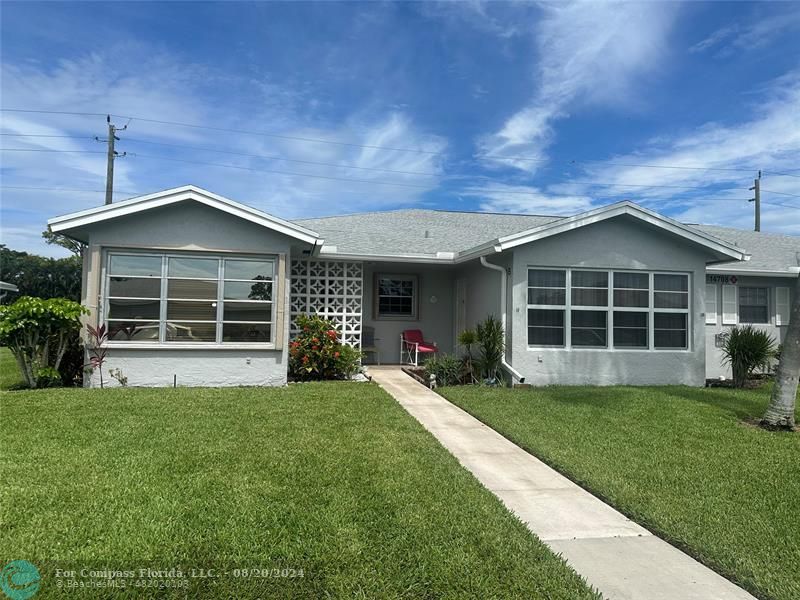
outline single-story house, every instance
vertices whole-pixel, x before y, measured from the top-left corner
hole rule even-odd
[[[132,385],[281,385],[287,381],[288,347],[296,314],[317,313],[335,322],[345,342],[359,346],[366,331],[384,363],[400,362],[400,337],[403,330],[418,329],[444,353],[457,351],[457,334],[493,314],[504,321],[506,340],[505,370],[514,380],[535,384],[704,384],[706,378],[727,374],[720,361],[719,334],[735,324],[754,323],[782,339],[785,333],[800,250],[800,238],[712,226],[684,224],[627,201],[567,217],[478,213],[413,209],[287,221],[190,185],[50,219],[51,230],[84,242],[83,303],[92,311],[86,321],[109,326],[107,368],[120,368]],[[95,373],[88,384],[99,383]]]

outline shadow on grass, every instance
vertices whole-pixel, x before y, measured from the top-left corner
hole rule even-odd
[[[756,389],[706,388],[675,388],[673,392],[676,396],[712,407],[725,413],[738,420],[747,421],[758,419],[763,415],[769,400],[769,390],[763,387]]]

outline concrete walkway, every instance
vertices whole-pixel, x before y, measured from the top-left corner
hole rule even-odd
[[[607,598],[639,600],[755,600],[751,595],[627,518],[476,419],[409,377],[397,367],[369,366],[369,374],[448,449],[483,485],[491,491],[526,524],[528,528],[556,553],[561,554],[574,569]]]

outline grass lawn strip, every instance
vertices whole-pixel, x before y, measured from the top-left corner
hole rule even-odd
[[[783,600],[800,599],[800,434],[768,432],[742,422],[762,415],[769,400],[769,386],[755,390],[705,389],[682,387],[554,387],[520,390],[459,387],[439,389],[445,397],[629,516],[758,596]]]
[[[287,388],[50,390],[5,392],[0,399],[1,430],[0,559],[24,558],[37,564],[45,575],[39,597],[75,597],[52,587],[52,567],[171,568],[303,568],[304,578],[192,580],[192,593],[210,596],[310,598],[329,597],[382,598],[596,598],[583,581],[520,523],[384,391],[371,384],[323,383],[296,385]],[[132,597],[165,595],[163,590],[128,590]],[[186,589],[165,592],[185,598]],[[87,590],[84,597],[98,597],[98,590]],[[109,590],[106,597],[119,597],[120,590]]]

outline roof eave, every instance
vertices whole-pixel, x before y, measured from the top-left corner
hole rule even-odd
[[[47,223],[53,232],[62,233],[77,228],[187,200],[193,200],[278,232],[303,242],[313,244],[321,237],[314,231],[255,209],[195,186],[183,186],[152,194],[129,199],[124,201],[56,217],[49,219]]]

